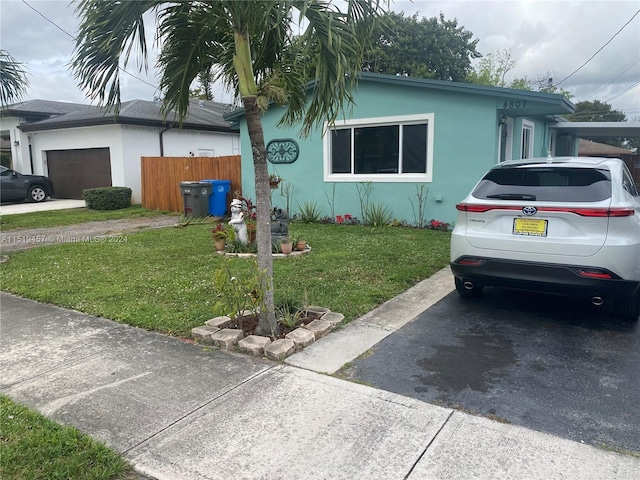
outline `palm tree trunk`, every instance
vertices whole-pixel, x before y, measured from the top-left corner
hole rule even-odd
[[[255,96],[243,96],[242,98],[251,146],[254,165],[256,200],[257,228],[256,227],[258,251],[257,258],[261,284],[264,294],[264,309],[260,314],[259,322],[256,333],[260,335],[269,335],[274,336],[278,335],[279,330],[275,315],[273,283],[273,264],[270,223],[271,215],[271,194],[266,156],[266,150],[260,116]]]

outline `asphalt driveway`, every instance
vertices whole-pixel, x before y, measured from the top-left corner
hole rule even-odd
[[[612,318],[602,311],[566,298],[487,288],[482,300],[463,300],[455,293],[450,294],[344,369],[345,376],[390,391],[442,406],[454,408],[590,444],[640,453],[640,326]]]

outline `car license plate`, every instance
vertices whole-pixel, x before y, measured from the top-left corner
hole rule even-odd
[[[513,234],[518,235],[547,237],[547,231],[548,221],[543,219],[519,218],[515,218],[513,225]]]

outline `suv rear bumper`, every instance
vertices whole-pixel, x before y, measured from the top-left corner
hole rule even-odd
[[[519,289],[581,297],[605,296],[610,297],[629,297],[640,293],[640,281],[622,279],[613,273],[602,269],[593,267],[559,264],[538,263],[482,257],[471,257],[463,256],[450,263],[450,267],[455,277],[468,281],[479,287],[484,286],[490,286]],[[581,270],[607,274],[612,278],[600,278],[596,276],[587,276],[580,274]]]

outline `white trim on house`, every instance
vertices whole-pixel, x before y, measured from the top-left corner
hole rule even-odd
[[[498,162],[508,161],[513,159],[513,142],[514,120],[510,117],[505,117],[504,122],[498,129]]]
[[[335,126],[324,125],[323,148],[324,180],[326,182],[431,182],[433,174],[433,151],[435,114],[431,113],[424,114],[369,118],[365,119],[352,119],[335,122]],[[346,127],[365,127],[395,125],[412,125],[426,123],[427,127],[426,168],[426,173],[380,173],[376,174],[332,173],[331,142],[331,131],[342,129]],[[352,141],[351,161],[353,173],[354,149]],[[402,148],[399,150],[399,163],[402,164]],[[402,128],[400,134],[400,145],[402,145]]]
[[[522,123],[521,142],[521,146],[520,159],[533,158],[535,125],[533,122],[523,119]]]

